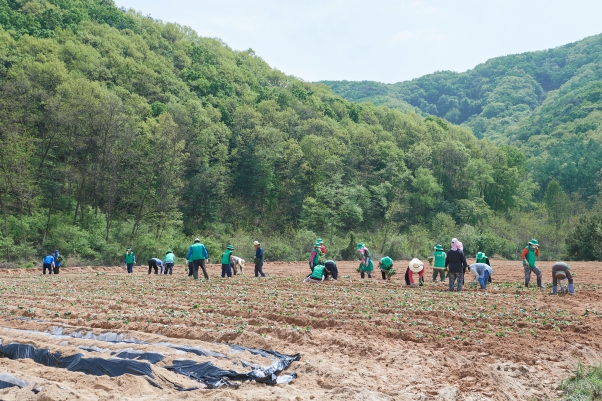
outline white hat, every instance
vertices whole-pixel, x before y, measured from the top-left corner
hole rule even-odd
[[[413,258],[409,263],[409,268],[412,272],[417,273],[421,272],[424,268],[423,262],[416,258]]]
[[[261,244],[257,241],[254,241],[254,246],[260,245]]]
[[[194,242],[200,242],[200,240],[197,236],[197,238],[195,238]]]

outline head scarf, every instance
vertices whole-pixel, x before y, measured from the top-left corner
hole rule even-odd
[[[463,248],[462,244],[457,238],[453,238],[451,242],[451,250],[454,251],[459,250],[463,250]]]

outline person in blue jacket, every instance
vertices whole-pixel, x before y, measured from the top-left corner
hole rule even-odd
[[[46,270],[48,270],[48,275],[53,274],[53,270],[55,266],[55,262],[54,257],[52,254],[48,254],[43,260],[43,272],[44,276],[46,274]]]
[[[254,241],[254,248],[256,249],[254,261],[255,263],[255,277],[258,277],[260,273],[262,277],[266,276],[262,269],[263,267],[264,257],[264,253],[260,243],[258,241]]]
[[[61,266],[61,263],[63,259],[62,254],[61,256],[58,249],[54,251],[53,255],[55,263],[53,271],[54,271],[54,274],[59,274],[59,270]]]

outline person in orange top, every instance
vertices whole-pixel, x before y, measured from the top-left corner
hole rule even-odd
[[[538,240],[532,239],[525,248],[521,256],[524,269],[525,281],[525,287],[529,287],[529,284],[531,276],[531,272],[535,272],[537,279],[537,284],[538,288],[543,288],[542,281],[542,273],[540,269],[536,266],[537,257],[539,257],[539,249]]]

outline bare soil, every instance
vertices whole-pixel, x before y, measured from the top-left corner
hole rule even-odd
[[[187,279],[183,266],[176,266],[174,275],[146,275],[147,267],[137,265],[132,276],[120,267],[62,268],[59,276],[43,276],[40,270],[0,269],[0,338],[4,344],[15,341],[70,354],[83,351],[78,346],[93,346],[113,350],[128,348],[162,352],[167,358],[152,368],[163,390],[153,387],[144,378],[128,375],[114,378],[91,376],[43,366],[26,359],[15,361],[0,357],[0,373],[10,373],[33,384],[29,388],[0,390],[0,400],[168,400],[189,399],[230,400],[546,400],[559,398],[558,383],[570,376],[578,363],[593,365],[602,362],[602,300],[602,264],[591,262],[571,262],[577,295],[549,296],[549,290],[524,289],[521,262],[494,260],[493,284],[484,292],[466,286],[463,293],[448,293],[446,283],[430,283],[431,268],[427,266],[427,286],[416,288],[405,287],[403,277],[408,261],[395,262],[398,273],[390,282],[383,282],[377,269],[372,279],[360,280],[356,262],[339,262],[340,279],[319,284],[302,284],[303,277],[310,272],[306,263],[268,263],[263,267],[268,277],[255,279],[252,265],[242,274],[229,279],[219,279],[220,265],[209,265],[210,282]],[[247,381],[238,389],[175,391],[171,382],[187,388],[199,383],[161,368],[179,358],[211,361],[225,368],[245,371],[241,366],[232,366],[232,361],[186,355],[155,343],[164,341],[203,348],[229,354],[226,343],[273,350],[288,354],[303,354],[285,373],[297,372],[298,376],[291,384],[270,386]],[[150,345],[114,344],[93,340],[55,337],[38,333],[48,331],[60,326],[66,334],[75,331],[112,332],[154,343]],[[552,262],[539,262],[545,281],[550,286]],[[260,357],[244,354],[241,359],[264,365],[270,365]],[[43,387],[37,395],[31,391],[31,387]]]

